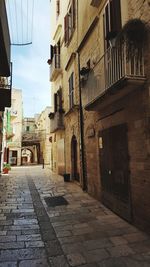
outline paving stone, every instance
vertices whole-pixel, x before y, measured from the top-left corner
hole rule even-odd
[[[17,241],[34,241],[41,240],[41,235],[39,234],[32,234],[28,235],[23,235],[17,236]]]
[[[7,232],[6,230],[7,236],[21,235],[21,230],[12,231],[8,230]]]
[[[139,242],[145,240],[149,239],[148,238],[148,236],[146,234],[138,232],[139,233],[133,233],[125,235],[123,235],[123,239],[124,238],[129,242],[133,243],[134,242]]]
[[[0,242],[11,242],[16,241],[16,236],[15,235],[13,236],[1,236],[0,238]]]
[[[38,229],[28,229],[24,230],[21,230],[21,234],[24,235],[29,235],[40,234],[40,230]]]
[[[7,232],[8,231],[0,231],[0,236],[5,236]]]
[[[0,267],[17,267],[17,262],[0,262]]]
[[[84,267],[150,267],[150,243],[148,235],[144,234],[136,228],[120,218],[91,197],[87,193],[83,193],[80,187],[73,183],[65,184],[61,176],[53,175],[37,166],[31,168],[27,167],[25,173],[23,168],[12,168],[12,176],[6,179],[0,180],[0,186],[4,185],[4,189],[0,196],[0,232],[0,262],[1,266],[8,267],[9,263],[14,264],[10,267],[20,267],[36,267],[40,266],[63,267],[69,267],[73,266]],[[48,208],[44,202],[44,197],[55,196],[60,196],[64,196],[69,203],[68,207],[64,207]],[[10,239],[1,239],[7,237]],[[50,263],[47,262],[48,257]]]
[[[107,259],[99,263],[98,264],[99,267],[127,267],[126,262],[124,259],[118,258],[110,258],[108,259]],[[135,267],[135,265],[132,266]]]
[[[43,259],[45,258],[41,259],[37,260],[38,259],[34,260],[28,260],[22,261],[19,263],[19,267],[49,267],[49,265],[47,261],[47,259]]]
[[[38,224],[38,223],[37,219],[17,219],[19,220],[14,220],[14,225],[28,225],[29,224],[30,225],[35,224],[33,225],[37,224]]]
[[[0,226],[2,226],[13,225],[13,221],[11,220],[1,220],[0,222]]]
[[[73,235],[71,231],[60,231],[56,232],[57,237],[68,237]]]
[[[107,248],[107,249],[111,255],[112,257],[116,257],[127,256],[135,253],[134,252],[129,246],[125,245],[121,245],[119,246],[114,247],[110,248]]]
[[[67,255],[68,263],[69,261],[70,266],[77,266],[85,264],[86,262],[85,258],[79,253],[75,253],[77,254],[73,254]]]
[[[72,237],[67,237],[59,238],[59,242],[63,245],[64,244],[70,244],[70,247],[72,243],[77,243],[82,241],[86,241],[85,240],[84,236],[70,236]]]
[[[43,241],[45,241],[56,240],[56,236],[53,230],[45,230],[47,231],[43,230],[41,232]]]
[[[44,242],[42,241],[27,241],[29,242],[25,242],[25,243],[26,248],[35,247],[33,248],[44,247]]]
[[[69,266],[65,257],[66,256],[61,255],[60,256],[54,257],[50,257],[49,259],[51,266],[52,267],[69,267]]]
[[[87,253],[85,251],[83,254],[87,262],[87,263],[98,262],[111,256],[110,255],[105,249],[95,249],[97,250],[92,250]]]
[[[84,245],[87,250],[93,250],[101,248],[113,247],[111,246],[113,245],[108,238],[106,239],[107,238],[102,238],[99,240],[92,240],[86,241],[85,240]]]
[[[45,249],[41,248],[28,248],[24,249],[20,249],[6,250],[1,250],[0,259],[0,261],[3,261],[7,259],[7,261],[15,261],[17,258],[17,260],[30,259],[34,259],[45,258],[46,256]]]
[[[9,230],[13,231],[20,230],[25,230],[29,229],[34,230],[35,229],[39,229],[39,225],[13,225],[9,226],[4,226],[4,230]]]
[[[129,243],[128,242],[126,239],[120,236],[116,236],[114,237],[110,237],[111,242],[115,245],[121,245]]]
[[[53,256],[57,256],[62,254],[62,250],[60,245],[58,241],[56,240],[52,241],[49,241],[45,242],[45,245],[47,253],[49,257]]]
[[[0,250],[9,249],[18,249],[25,248],[25,243],[23,242],[10,242],[2,243],[0,239]]]
[[[66,244],[62,245],[62,248],[65,254],[68,254],[81,253],[85,251],[86,251],[86,250],[83,243],[79,242],[78,243],[74,243],[70,245],[71,244]]]
[[[97,267],[99,266],[95,263],[91,263],[93,264],[86,264],[78,266],[79,267]]]

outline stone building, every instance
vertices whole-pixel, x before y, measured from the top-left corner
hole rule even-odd
[[[148,0],[143,1],[125,0],[88,0],[84,1],[80,0],[64,1],[55,1],[56,7],[54,43],[51,49],[51,57],[49,61],[51,71],[52,91],[55,99],[54,106],[58,103],[58,91],[61,87],[61,108],[59,114],[63,119],[63,127],[55,128],[56,141],[58,145],[60,130],[64,140],[65,172],[70,174],[72,178],[79,181],[82,187],[116,213],[127,220],[148,229],[150,225],[150,196],[149,192],[150,180],[150,135],[149,131],[150,119],[150,95],[149,90],[150,68],[149,61],[150,49],[149,44],[150,4]],[[53,120],[58,111],[54,110]]]
[[[21,158],[22,165],[26,165],[37,164],[41,163],[40,144],[40,137],[36,130],[36,122],[35,118],[27,118],[27,117],[23,119],[23,123],[22,140],[22,160]]]
[[[77,28],[73,29],[75,30],[72,41],[69,46],[65,44],[70,41],[64,38],[64,17],[66,18],[69,10],[72,19],[74,24],[75,20],[75,17],[73,13],[74,1],[55,1],[50,5],[53,5],[51,10],[55,9],[56,4],[56,14],[53,14],[53,22],[55,25],[55,29],[53,35],[53,42],[51,46],[50,57],[48,61],[50,65],[50,80],[52,83],[52,97],[53,111],[50,115],[51,125],[51,133],[54,133],[53,150],[53,161],[54,163],[53,170],[60,174],[66,173],[70,174],[72,180],[79,180],[80,164],[80,158],[79,145],[80,141],[79,120],[79,105],[78,82],[78,69],[76,61],[77,60],[74,56],[77,45]],[[65,38],[67,38],[68,34]]]
[[[10,107],[11,105],[11,65],[10,60],[11,62],[10,55],[10,39],[8,23],[6,8],[5,2],[6,1],[2,0],[0,2],[0,60],[0,109],[0,167],[1,165],[2,146],[3,134],[3,112],[5,108],[6,107]],[[0,168],[0,173],[1,171],[1,166]]]
[[[4,147],[4,155],[6,151],[7,151],[7,157],[5,154],[4,157],[4,161],[8,161],[11,165],[15,165],[20,166],[21,164],[21,149],[22,133],[22,129],[23,111],[22,92],[21,90],[12,88],[11,101],[11,108],[9,108],[5,109],[4,120],[5,120],[4,124],[4,128],[5,134],[4,139],[3,139],[5,144]],[[6,158],[9,160],[5,160]]]
[[[51,110],[51,107],[46,107],[41,113],[35,116],[36,130],[39,136],[40,146],[41,160],[41,164],[43,159],[44,161],[44,165],[49,166],[51,169],[52,167],[52,136],[50,133],[50,122],[49,117],[48,117]]]

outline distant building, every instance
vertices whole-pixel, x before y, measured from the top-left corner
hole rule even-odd
[[[22,98],[22,91],[18,89],[13,89],[12,92],[12,101],[11,99],[12,104],[11,108],[7,108],[5,109],[4,118],[4,134],[5,132],[4,139],[4,155],[3,160],[4,162],[8,162],[12,165],[17,165],[17,166],[21,165],[21,149],[22,129],[23,107]]]
[[[0,2],[0,174],[1,172],[1,162],[2,150],[3,130],[3,114],[5,107],[10,107],[11,105],[11,65],[10,60],[11,62],[10,55],[10,39],[8,23],[6,8],[5,2],[6,1],[2,0]]]
[[[41,113],[35,116],[36,128],[36,132],[37,132],[39,136],[40,146],[40,153],[41,157],[40,161],[51,168],[52,168],[52,134],[50,134],[50,121],[48,116],[51,111],[51,107],[46,107]]]
[[[39,164],[40,162],[40,145],[39,136],[37,132],[36,131],[36,127],[35,118],[24,118],[23,121],[22,141],[22,148],[21,161],[22,165]]]

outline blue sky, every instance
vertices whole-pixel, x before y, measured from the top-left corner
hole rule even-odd
[[[51,102],[50,95],[49,68],[47,61],[49,57],[50,33],[50,27],[53,25],[50,25],[50,0],[34,0],[34,12],[32,44],[27,46],[11,46],[11,59],[13,63],[13,87],[22,90],[23,97],[23,101],[24,117],[32,117],[36,113],[40,113],[46,106],[50,106]]]

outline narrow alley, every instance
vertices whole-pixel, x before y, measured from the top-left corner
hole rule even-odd
[[[146,267],[150,266],[150,241],[149,236],[120,218],[86,193],[76,184],[71,182],[65,183],[62,177],[51,173],[49,169],[42,169],[42,165],[32,167],[13,167],[9,175],[2,175],[0,179],[0,188],[1,192],[0,199],[0,267],[36,267],[40,266],[45,267],[49,266],[54,267],[67,267],[71,266],[96,267]]]

